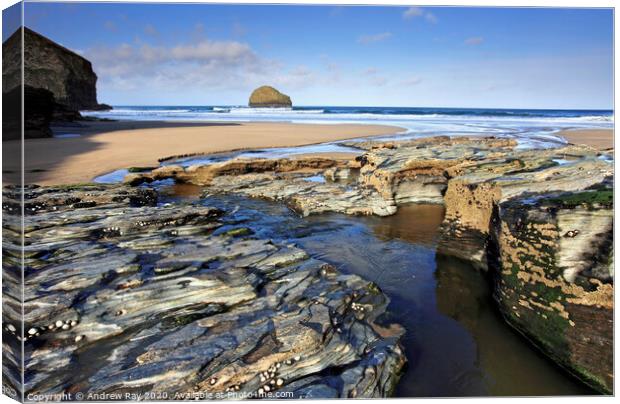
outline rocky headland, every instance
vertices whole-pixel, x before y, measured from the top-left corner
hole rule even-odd
[[[438,253],[459,258],[486,272],[493,281],[493,292],[497,305],[507,322],[553,360],[600,392],[611,393],[613,386],[613,177],[612,154],[583,146],[571,146],[542,150],[520,150],[514,140],[491,138],[461,138],[437,137],[403,142],[356,142],[347,144],[361,149],[357,158],[346,161],[309,157],[296,159],[239,159],[215,164],[189,167],[165,166],[146,173],[128,175],[126,182],[132,186],[168,178],[204,186],[206,193],[230,193],[281,201],[304,216],[326,212],[387,216],[396,212],[399,205],[407,203],[436,203],[445,205],[446,214],[442,225]]]
[[[50,121],[72,121],[81,119],[80,110],[89,110],[112,109],[107,105],[98,103],[96,92],[97,77],[90,62],[83,57],[24,26],[22,44],[22,28],[18,30],[3,43],[3,97],[9,119],[3,119],[4,141],[21,137],[20,130],[21,110],[19,119],[10,119],[21,104],[21,88],[24,87],[24,98],[25,108],[24,115],[25,137],[51,137]],[[22,58],[24,66],[24,73],[22,78]]]
[[[253,107],[273,108],[276,107],[292,107],[292,103],[290,97],[282,93],[270,86],[261,86],[253,91],[249,99],[249,106]]]

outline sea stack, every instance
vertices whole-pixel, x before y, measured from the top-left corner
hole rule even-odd
[[[276,108],[280,107],[292,107],[292,103],[290,97],[280,92],[276,89],[270,86],[261,86],[253,91],[248,102],[250,107]]]

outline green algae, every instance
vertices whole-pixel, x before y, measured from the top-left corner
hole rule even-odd
[[[373,295],[379,295],[382,293],[381,290],[377,284],[373,282],[370,282],[367,287],[368,292]]]
[[[147,166],[143,167],[139,166],[134,166],[136,167],[129,167],[128,170],[129,173],[135,173],[148,172],[153,170],[157,168],[155,165],[155,167],[151,166]]]
[[[543,205],[548,206],[550,205],[570,209],[580,206],[584,206],[591,207],[595,205],[598,205],[606,207],[613,207],[613,189],[602,189],[598,190],[595,190],[572,193],[550,198],[543,201]]]
[[[224,236],[235,237],[250,235],[253,233],[252,230],[246,227],[241,227],[243,228],[237,228],[229,230],[223,233]]]

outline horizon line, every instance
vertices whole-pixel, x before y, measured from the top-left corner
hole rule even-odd
[[[369,108],[400,108],[423,109],[442,109],[487,110],[491,109],[500,110],[546,111],[599,111],[614,112],[615,108],[538,108],[506,107],[449,107],[427,106],[398,106],[394,105],[386,106],[358,105],[326,105],[316,104],[314,105],[295,105],[291,107],[278,107],[274,108],[289,108],[293,109],[297,107],[309,108],[328,107]],[[237,107],[256,108],[251,107],[246,104],[109,104],[114,107]]]

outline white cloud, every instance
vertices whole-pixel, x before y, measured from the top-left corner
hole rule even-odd
[[[212,94],[216,91],[249,91],[253,88],[265,84],[271,84],[284,89],[296,89],[308,87],[323,79],[306,66],[287,67],[276,60],[261,57],[246,43],[235,41],[218,41],[202,39],[192,43],[182,43],[171,46],[156,46],[148,44],[123,44],[113,47],[101,47],[91,48],[85,51],[85,57],[93,63],[93,67],[99,77],[99,86],[109,91],[127,94],[141,90],[166,94],[203,91],[207,94]]]
[[[419,7],[415,6],[409,8],[405,10],[403,14],[403,18],[407,19],[411,19],[422,16],[425,12]]]
[[[414,18],[425,17],[426,21],[433,24],[438,22],[437,18],[432,12],[428,11],[416,6],[407,8],[402,15],[404,19],[409,20],[416,19]]]
[[[434,24],[438,22],[438,20],[436,16],[432,13],[431,12],[427,12],[425,15],[425,19],[429,22]]]
[[[481,44],[484,40],[484,38],[482,37],[472,37],[468,38],[463,42],[467,45],[469,45],[473,46]]]
[[[180,45],[170,49],[160,48],[152,48],[151,51],[155,53],[157,57],[164,58],[171,58],[175,60],[190,60],[202,62],[221,61],[227,62],[234,61],[239,61],[243,59],[251,59],[255,58],[254,52],[250,49],[249,45],[235,41],[214,41],[205,40],[195,45]]]
[[[134,71],[136,72],[167,63],[175,63],[187,61],[203,64],[212,64],[227,65],[254,61],[257,57],[247,44],[235,41],[211,41],[205,39],[195,44],[187,45],[187,44],[170,47],[154,46],[147,44],[136,46],[125,43],[113,48],[105,47],[90,48],[86,53],[89,59],[100,69],[104,71],[108,69]]]
[[[369,35],[364,35],[359,37],[357,42],[365,45],[380,42],[388,39],[392,36],[392,32],[384,32],[382,33],[375,34]]]
[[[365,82],[370,84],[374,86],[378,86],[381,87],[387,85],[389,81],[387,77],[380,75],[380,70],[374,67],[370,67],[363,71],[363,75],[366,76]]]

